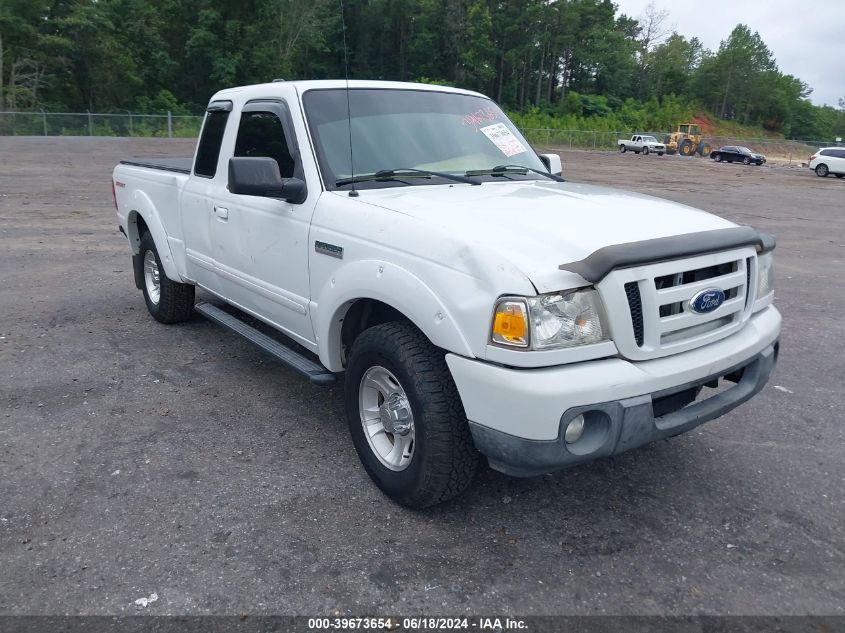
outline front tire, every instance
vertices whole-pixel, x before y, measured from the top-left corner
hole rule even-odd
[[[459,494],[469,486],[478,468],[479,455],[474,445],[461,400],[445,360],[445,353],[436,347],[416,328],[405,322],[391,322],[372,327],[361,334],[352,346],[345,377],[345,405],[352,440],[367,473],[385,494],[402,505],[419,509],[443,502]]]
[[[684,156],[691,156],[693,152],[693,142],[689,139],[684,139],[680,144],[678,148],[679,153]]]
[[[644,155],[648,155],[650,153],[650,149],[648,147],[644,147],[643,152]]]
[[[816,175],[820,177],[824,177],[828,176],[829,172],[827,165],[823,164],[819,164],[815,169]]]
[[[147,307],[151,315],[160,323],[170,324],[187,321],[191,316],[193,309],[195,297],[195,289],[193,285],[176,282],[169,279],[165,273],[154,241],[150,233],[146,232],[141,239],[139,255],[140,253],[143,269],[143,279],[142,290]]]
[[[845,177],[845,174],[841,174],[837,173],[839,174],[835,174],[836,177],[841,179],[841,178]]]
[[[745,157],[742,162],[743,162],[744,165],[750,165],[751,161],[751,159],[747,157]]]

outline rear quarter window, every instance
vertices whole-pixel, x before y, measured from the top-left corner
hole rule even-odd
[[[195,175],[210,178],[215,177],[223,137],[229,114],[229,111],[208,111],[198,147],[194,170]]]

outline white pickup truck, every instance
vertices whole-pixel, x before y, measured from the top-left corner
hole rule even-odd
[[[662,156],[666,150],[665,145],[659,142],[654,136],[644,135],[632,135],[630,139],[619,139],[618,144],[620,152],[624,153],[628,151],[632,151],[638,154],[642,152],[647,155],[651,152],[655,152],[658,156]]]
[[[360,81],[280,82],[223,90],[210,100],[194,159],[125,160],[113,170],[117,220],[131,247],[136,282],[153,317],[166,324],[187,321],[195,311],[246,338],[319,385],[341,376],[351,438],[367,472],[386,494],[409,507],[423,507],[448,499],[469,485],[483,454],[493,468],[519,477],[551,472],[683,433],[746,402],[764,386],[776,361],[781,318],[773,304],[773,237],[704,212],[661,199],[581,183],[563,182],[559,156],[537,154],[496,104],[478,93],[436,86]],[[195,305],[195,287],[203,288],[212,299]]]

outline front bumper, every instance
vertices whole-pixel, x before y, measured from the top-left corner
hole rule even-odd
[[[447,361],[464,404],[476,446],[487,457],[493,468],[515,476],[529,476],[557,470],[628,450],[656,440],[681,434],[742,404],[762,389],[775,366],[781,317],[771,305],[752,317],[741,331],[722,340],[688,352],[654,360],[632,363],[618,358],[584,362],[562,367],[526,370],[501,367],[448,354]],[[726,377],[737,384],[706,399],[689,404],[703,386]],[[571,445],[563,440],[567,423],[583,413],[586,421],[583,437]]]

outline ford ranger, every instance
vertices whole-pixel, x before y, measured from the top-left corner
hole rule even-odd
[[[762,389],[776,362],[781,318],[774,305],[773,238],[754,229],[663,199],[562,179],[559,155],[538,155],[500,108],[481,94],[446,87],[374,81],[275,82],[223,90],[210,99],[193,159],[127,159],[113,170],[113,189],[119,227],[129,240],[136,283],[153,318],[163,323],[184,322],[196,312],[246,339],[318,385],[341,378],[351,439],[366,471],[388,496],[409,507],[424,507],[449,499],[468,487],[483,455],[491,467],[513,476],[531,476],[573,466],[683,433],[740,405]],[[195,288],[203,289],[209,301],[195,302]]]

